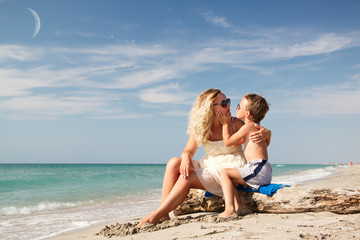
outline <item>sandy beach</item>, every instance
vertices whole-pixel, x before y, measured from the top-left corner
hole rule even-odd
[[[204,212],[175,217],[155,227],[144,228],[140,233],[123,236],[113,236],[111,239],[210,239],[360,239],[360,213],[352,214],[337,214],[329,212],[308,212],[292,214],[279,214],[257,213],[231,219],[221,219],[217,217],[219,213],[208,212]],[[341,189],[360,191],[360,165],[354,165],[338,169],[335,174],[322,180],[305,183],[305,186],[318,188]],[[55,240],[82,239],[99,240],[110,239],[101,235],[95,235],[107,226],[116,225],[131,230],[141,218],[124,219],[95,225],[88,228],[67,233],[47,239]]]

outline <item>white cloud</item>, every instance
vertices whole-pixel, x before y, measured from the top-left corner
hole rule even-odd
[[[107,116],[111,118],[116,115],[121,115],[125,110],[122,104],[123,99],[129,95],[120,95],[115,92],[98,90],[74,90],[66,89],[63,91],[59,91],[51,94],[49,93],[40,93],[31,95],[30,91],[22,96],[10,97],[5,97],[0,100],[0,118],[24,120],[29,119],[56,119],[70,115],[82,115],[88,118],[102,116],[103,119]],[[126,114],[131,114],[128,110]]]
[[[111,115],[113,114],[106,115],[108,114],[104,114],[100,116],[89,117],[90,119],[107,120],[111,120],[128,119],[132,119],[149,118],[153,117],[153,115],[147,114],[138,114],[136,113],[132,114],[126,113],[122,113],[124,114]]]
[[[89,113],[93,110],[105,104],[90,98],[70,97],[61,97],[63,98],[52,96],[43,95],[41,96],[29,96],[7,99],[0,102],[0,109],[5,112],[7,112],[6,116],[1,116],[7,118],[12,118],[19,115],[15,113],[22,113],[23,118],[38,119],[55,119],[59,117],[59,116],[70,115]]]
[[[300,40],[297,38],[291,39],[283,38],[287,41],[276,39],[250,39],[246,40],[242,39],[236,40],[215,40],[217,41],[206,43],[209,47],[201,49],[193,54],[195,55],[194,59],[200,64],[212,63],[227,64],[247,64],[286,59],[302,56],[310,56],[324,54],[356,46],[360,46],[360,37],[357,35],[352,33],[348,34],[323,34],[310,38],[307,36]]]
[[[28,97],[18,98],[7,101],[8,108],[12,110],[33,111],[40,110],[46,112],[46,113],[53,112],[52,114],[77,114],[86,112],[90,108],[96,106],[100,106],[104,104],[96,102],[92,99],[76,97],[70,97],[56,98],[49,96],[30,96]]]
[[[220,65],[257,71],[262,71],[252,63],[289,59],[299,56],[308,56],[324,54],[360,45],[360,38],[358,33],[329,33],[310,36],[303,33],[297,35],[289,30],[283,30],[277,33],[281,36],[273,36],[269,34],[252,36],[253,39],[223,40],[210,41],[201,45],[187,46],[174,46],[126,44],[119,44],[81,48],[45,47],[28,47],[17,45],[0,45],[0,62],[7,62],[0,67],[0,110],[12,112],[12,116],[29,116],[30,112],[34,115],[53,117],[77,114],[85,114],[90,117],[103,118],[132,118],[143,116],[134,112],[123,116],[122,111],[108,112],[101,112],[101,108],[110,111],[114,106],[111,100],[95,99],[78,93],[82,91],[98,91],[100,95],[115,90],[124,91],[130,89],[138,94],[140,100],[152,104],[191,104],[196,95],[185,91],[178,84],[165,84],[171,80],[189,81],[185,78],[190,74],[218,69]],[[289,102],[290,109],[302,109],[299,103],[308,97],[319,103],[324,99],[329,103],[333,97],[345,102],[351,98],[353,102],[358,100],[356,88],[345,90],[334,87],[327,91],[315,88],[316,95],[310,92]],[[323,113],[331,113],[333,109],[329,107],[320,107]],[[184,114],[177,112],[169,112],[163,114],[174,115]],[[355,74],[350,78],[358,80],[360,74]],[[351,114],[355,111],[350,108],[343,111]],[[352,109],[358,107],[355,103],[351,103]],[[158,87],[152,85],[160,83],[165,85]],[[266,71],[262,73],[270,74],[273,72]],[[71,99],[65,97],[73,94]],[[322,96],[319,100],[315,95]],[[282,34],[285,40],[281,40]]]
[[[116,79],[114,84],[110,84],[109,87],[114,88],[127,88],[125,89],[133,88],[137,88],[151,83],[162,82],[168,80],[173,79],[180,76],[176,69],[172,68],[167,68],[165,67],[161,69],[154,69],[136,72],[128,75],[126,75],[120,78]]]
[[[52,76],[44,74],[43,77],[40,75],[36,75],[42,72],[49,73],[49,72],[45,70],[46,68],[42,67],[40,68],[36,68],[29,70],[23,70],[11,68],[0,68],[0,86],[1,84],[0,93],[0,97],[3,97],[27,95],[34,88],[50,86],[53,82],[49,77],[44,76]]]
[[[276,102],[273,104],[274,108],[274,112],[287,113],[297,113],[312,117],[327,117],[335,116],[339,117],[360,115],[360,81],[355,81],[353,82],[347,82],[335,85],[331,85],[293,91],[288,91],[277,93],[279,96],[274,98]],[[286,99],[286,102],[280,100],[281,98]]]
[[[188,113],[190,112],[186,111],[179,111],[173,110],[175,111],[167,111],[163,112],[163,115],[178,117],[184,117],[188,116]]]
[[[193,102],[196,95],[197,94],[186,92],[180,88],[179,84],[169,84],[167,85],[166,85],[150,89],[148,89],[140,91],[139,95],[140,99],[146,102],[160,104],[160,103],[169,104],[183,104],[187,105],[192,103]]]
[[[94,34],[84,32],[76,31],[72,32],[68,31],[55,31],[54,34],[58,36],[62,36],[77,35],[82,37],[91,38],[95,37]]]
[[[352,79],[360,81],[360,73],[358,73],[351,76]]]
[[[95,76],[97,71],[101,71],[101,69],[94,69],[90,67],[71,68],[62,70],[53,70],[49,65],[28,69],[3,68],[2,70],[0,67],[0,82],[1,86],[0,91],[0,96],[16,96],[27,95],[34,91],[38,88],[42,88],[46,87],[50,88],[55,89],[59,87],[74,87],[85,86],[91,83],[84,81],[88,78],[93,75]]]
[[[276,51],[279,49],[273,49],[272,54],[273,56],[277,56],[278,53],[280,57],[289,57],[304,56],[308,56],[327,53],[333,52],[348,47],[350,47],[354,40],[351,36],[338,36],[335,34],[325,34],[318,37],[317,39],[301,43],[286,47],[283,51]]]
[[[19,61],[34,61],[44,54],[44,53],[43,49],[39,48],[31,48],[19,45],[0,45],[0,61],[16,60]]]
[[[219,26],[223,28],[227,28],[231,27],[231,26],[230,22],[229,24],[225,17],[223,17],[215,16],[212,12],[206,11],[204,11],[200,13],[200,14],[205,20],[215,25]]]
[[[125,46],[112,46],[87,49],[47,48],[40,48],[35,51],[23,46],[3,45],[0,49],[0,60],[10,58],[20,61],[27,61],[34,67],[26,66],[17,67],[17,64],[10,64],[14,67],[0,68],[0,96],[15,96],[27,94],[36,88],[43,87],[49,87],[53,88],[64,87],[82,87],[105,88],[136,88],[143,84],[168,80],[178,75],[174,69],[166,69],[166,65],[162,68],[158,69],[151,62],[153,57],[159,55],[168,53],[168,50],[163,50],[158,46],[149,46],[150,50],[145,47],[137,47],[133,45],[128,48]],[[43,53],[42,57],[46,61],[46,65],[42,65],[44,61],[38,59],[39,53]]]
[[[169,54],[173,54],[177,52],[175,49],[170,49],[161,45],[151,45],[145,44],[141,46],[134,44],[117,44],[115,45],[111,45],[94,48],[80,49],[80,53],[88,54],[96,56],[100,55],[113,56],[117,56],[117,58],[121,58],[125,56],[133,58],[138,57],[148,57],[161,56]],[[73,50],[76,51],[78,50]]]
[[[164,81],[181,76],[174,67],[158,67],[159,61],[152,58],[163,54],[167,55],[170,51],[160,46],[137,47],[134,45],[128,46],[111,46],[82,49],[56,48],[39,48],[35,52],[24,46],[4,45],[0,48],[7,51],[1,52],[1,59],[12,59],[18,61],[25,61],[29,65],[19,65],[15,62],[10,64],[6,67],[0,67],[0,98],[0,111],[3,118],[20,119],[54,119],[62,116],[78,114],[84,114],[90,117],[99,119],[140,118],[146,115],[134,113],[123,114],[122,111],[105,111],[114,107],[113,103],[97,96],[84,96],[81,90],[101,92],[105,96],[111,89],[132,88],[142,87],[147,84]],[[44,60],[34,58],[33,54],[39,58],[39,51]],[[71,59],[70,65],[66,59]]]

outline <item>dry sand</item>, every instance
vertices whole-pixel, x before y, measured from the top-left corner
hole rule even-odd
[[[120,236],[112,237],[111,239],[131,239],[135,240],[152,239],[277,239],[360,239],[360,214],[345,214],[341,215],[328,212],[323,212],[319,213],[276,214],[270,214],[258,213],[236,218],[224,220],[217,217],[219,213],[200,213],[177,217],[156,226],[147,228],[138,233],[122,237]],[[322,188],[332,188],[355,189],[360,190],[360,165],[354,165],[345,168],[339,169],[336,174],[322,180],[307,183],[306,185]],[[96,234],[100,232],[106,225],[117,225],[131,231],[133,227],[141,218],[132,219],[121,220],[108,223],[104,223],[84,229],[60,235],[49,239],[54,240],[65,240],[80,239],[99,240],[110,239]]]

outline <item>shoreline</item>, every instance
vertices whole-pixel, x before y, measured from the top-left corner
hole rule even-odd
[[[241,239],[255,238],[256,239],[295,239],[299,238],[308,239],[360,239],[360,214],[338,214],[327,212],[321,212],[317,213],[313,212],[289,214],[274,214],[260,213],[250,214],[246,216],[224,221],[216,221],[218,213],[202,212],[176,217],[177,226],[172,226],[161,230],[149,232],[143,232],[122,237],[117,236],[110,239],[189,239],[197,238],[202,239],[217,239],[221,238],[226,239],[232,238]],[[360,164],[349,166],[345,166],[336,170],[333,174],[322,179],[307,182],[299,185],[304,186],[327,188],[352,189],[360,191]],[[98,223],[87,227],[63,233],[54,237],[42,238],[49,240],[54,240],[77,239],[84,238],[92,240],[104,240],[110,238],[94,234],[101,231],[105,226],[128,222],[133,223],[137,222],[145,216],[126,218]],[[189,221],[185,218],[192,218]]]
[[[351,188],[359,189],[360,187],[360,183],[352,181],[356,176],[360,174],[360,164],[356,164],[349,166],[350,165],[345,165],[338,168],[330,175],[320,179],[311,180],[298,185],[303,186],[311,186],[315,187],[320,186],[324,188],[326,187],[329,188],[348,188],[353,189]],[[343,179],[344,176],[346,176],[346,179]]]

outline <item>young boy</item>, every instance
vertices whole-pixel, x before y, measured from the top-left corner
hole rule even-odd
[[[272,169],[268,159],[267,147],[271,141],[254,142],[250,141],[249,135],[259,129],[254,126],[260,123],[269,109],[267,101],[262,97],[256,94],[246,94],[238,105],[236,114],[237,118],[244,120],[245,124],[236,132],[232,135],[230,135],[228,126],[231,120],[231,114],[224,115],[222,112],[216,112],[219,119],[223,126],[223,139],[226,146],[238,146],[244,143],[244,152],[247,164],[241,168],[225,168],[220,171],[220,179],[225,201],[225,211],[218,216],[222,217],[229,217],[248,214],[248,211],[243,206],[240,201],[239,193],[235,186],[240,184],[257,190],[262,185],[270,184],[272,176]],[[240,208],[235,212],[234,201],[234,196]]]

